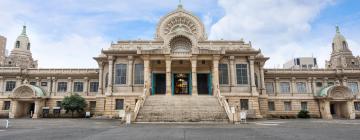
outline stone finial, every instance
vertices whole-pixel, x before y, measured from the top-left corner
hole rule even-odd
[[[340,29],[339,26],[336,26],[336,33],[340,33]]]
[[[183,8],[182,1],[183,0],[179,0],[178,8],[181,9]]]
[[[27,35],[26,32],[26,26],[24,24],[21,35],[26,36]]]

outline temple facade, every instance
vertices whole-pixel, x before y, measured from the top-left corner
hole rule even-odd
[[[95,69],[37,69],[37,62],[32,59],[30,48],[30,42],[27,36],[25,27],[15,43],[14,49],[9,57],[4,57],[0,71],[0,116],[13,118],[32,117],[32,118],[66,116],[60,104],[63,98],[72,94],[78,94],[84,97],[88,103],[87,110],[95,117],[101,117],[116,118],[121,117],[126,107],[131,114],[132,120],[140,122],[169,121],[239,121],[239,112],[246,111],[249,118],[266,118],[277,117],[290,118],[295,117],[300,110],[308,110],[311,117],[328,119],[339,118],[355,119],[360,116],[360,97],[358,85],[360,81],[359,57],[354,57],[348,46],[347,41],[338,28],[333,41],[331,58],[326,63],[325,69],[267,69],[263,67],[269,58],[264,56],[260,50],[253,48],[252,44],[243,40],[208,40],[203,23],[199,18],[179,5],[177,9],[162,17],[157,26],[154,40],[138,40],[120,41],[111,44],[109,48],[101,50],[100,54],[94,58],[99,67]]]

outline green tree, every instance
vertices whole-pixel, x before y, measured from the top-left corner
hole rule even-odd
[[[84,98],[77,94],[72,94],[71,96],[67,96],[63,99],[62,103],[62,107],[66,110],[66,113],[71,112],[72,114],[72,118],[73,116],[75,111],[79,113],[83,112],[85,109],[87,105],[87,104]]]

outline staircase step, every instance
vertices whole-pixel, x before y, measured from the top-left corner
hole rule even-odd
[[[149,96],[145,101],[144,105],[140,110],[138,115],[135,121],[142,122],[200,122],[204,121],[223,122],[227,122],[228,118],[224,109],[218,101],[216,97],[210,96]]]

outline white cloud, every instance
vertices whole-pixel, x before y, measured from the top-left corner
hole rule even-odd
[[[273,67],[282,64],[293,57],[300,56],[309,56],[313,55],[319,57],[320,66],[323,67],[324,63],[324,59],[330,52],[326,46],[332,40],[327,40],[327,44],[314,38],[314,36],[309,36],[309,32],[311,31],[311,23],[324,8],[333,2],[333,0],[315,0],[309,1],[287,0],[219,0],[219,5],[225,9],[225,16],[212,26],[210,36],[211,39],[217,39],[221,38],[232,39],[237,39],[244,38],[252,41],[255,48],[261,48],[265,56],[269,56],[270,59],[267,63],[266,67]],[[319,51],[325,51],[322,53],[313,54]]]
[[[63,0],[41,1],[37,0],[31,1],[9,0],[0,0],[0,34],[8,38],[7,49],[10,51],[13,47],[13,43],[21,31],[21,27],[25,22],[28,27],[28,34],[31,40],[33,57],[39,60],[39,67],[46,67],[60,68],[67,67],[97,67],[96,62],[91,58],[100,54],[101,48],[105,48],[109,47],[112,40],[115,41],[120,38],[120,35],[129,34],[134,34],[133,30],[140,28],[145,30],[129,36],[143,38],[152,38],[155,31],[155,27],[148,27],[148,24],[142,25],[144,23],[156,24],[159,18],[177,7],[177,1],[161,0],[134,0],[130,1],[118,0],[104,0],[100,1],[96,0]],[[214,7],[215,0],[211,0],[206,3],[201,0],[193,0],[191,1],[184,1],[184,7],[196,13],[203,11],[208,11]],[[128,22],[140,22],[131,28],[121,27],[116,27],[120,25]],[[135,39],[133,38],[121,38],[124,39]],[[150,33],[151,28],[154,30]]]

